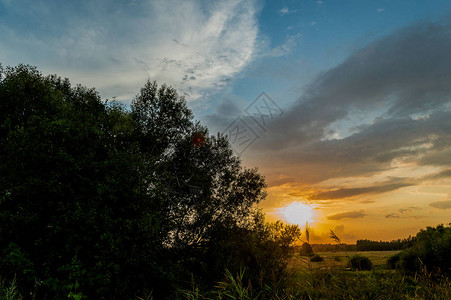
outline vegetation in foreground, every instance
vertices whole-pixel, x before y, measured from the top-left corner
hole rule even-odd
[[[441,299],[446,300],[451,298],[451,281],[449,277],[418,273],[414,275],[405,275],[393,270],[351,271],[337,268],[333,269],[299,269],[291,273],[284,282],[274,278],[261,288],[255,288],[245,277],[246,270],[242,269],[238,273],[234,274],[227,270],[224,275],[224,279],[216,284],[215,288],[209,291],[203,291],[194,282],[190,289],[179,290],[173,298],[180,299]],[[17,289],[16,282],[0,282],[0,299],[15,300],[22,299]],[[157,299],[150,293],[146,297],[130,298],[128,299]],[[81,299],[81,297],[67,297],[75,299]]]
[[[394,271],[383,271],[357,272],[338,270],[304,270],[291,275],[285,289],[281,289],[277,281],[272,285],[267,285],[261,290],[255,290],[243,280],[241,273],[234,276],[228,273],[225,280],[217,285],[216,290],[203,294],[196,291],[184,291],[184,297],[191,299],[444,299],[451,299],[451,282],[448,277],[442,277],[435,279],[425,275],[409,276],[404,276]]]
[[[308,255],[300,256],[295,250],[289,267],[289,275],[284,282],[275,280],[261,289],[255,289],[243,279],[244,271],[233,276],[230,272],[226,273],[225,280],[219,283],[215,290],[203,293],[196,289],[183,292],[184,297],[190,299],[385,299],[451,299],[451,279],[448,272],[444,272],[445,260],[449,259],[448,252],[441,256],[438,252],[436,262],[440,262],[442,269],[435,267],[428,271],[427,266],[421,263],[424,258],[424,253],[418,252],[421,247],[426,232],[429,237],[428,241],[435,244],[436,249],[440,249],[440,244],[445,240],[446,234],[451,228],[440,225],[435,228],[430,227],[419,232],[416,244],[411,248],[401,251],[378,251],[350,253],[351,257],[345,252],[321,252],[321,257],[325,257],[324,261],[318,262],[313,262]],[[404,251],[409,254],[413,252],[416,253],[417,269],[413,272],[408,272],[413,268],[403,269],[403,264],[395,266],[397,270],[393,270],[393,260],[403,256]],[[440,234],[430,234],[438,231]],[[373,258],[372,262],[369,257]]]
[[[451,249],[450,240],[451,226],[440,225],[436,227],[429,227],[419,232],[414,240],[413,246],[401,251],[340,252],[323,252],[314,254],[311,247],[306,247],[306,241],[301,247],[300,255],[295,249],[288,269],[289,274],[284,281],[274,280],[260,289],[253,289],[252,285],[243,280],[243,271],[235,275],[227,271],[225,280],[219,283],[215,290],[203,293],[196,289],[189,291],[184,291],[184,296],[191,299],[340,299],[451,299],[450,252],[443,249]],[[320,257],[325,259],[314,261],[312,257]],[[304,253],[306,249],[310,250],[308,254]],[[336,235],[334,239],[339,239]]]

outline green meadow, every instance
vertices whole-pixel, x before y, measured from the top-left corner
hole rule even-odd
[[[314,252],[320,256],[325,260],[321,262],[311,262],[307,256],[301,256],[297,253],[293,252],[292,256],[287,267],[291,270],[304,269],[329,269],[346,268],[349,258],[355,255],[362,255],[367,257],[372,261],[374,269],[382,269],[386,267],[386,263],[388,258],[395,254],[399,253],[401,251],[350,251],[346,252]]]

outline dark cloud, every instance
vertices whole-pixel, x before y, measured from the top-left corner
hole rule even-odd
[[[234,118],[241,115],[243,113],[241,109],[231,101],[229,99],[225,98],[224,98],[216,109],[216,114],[218,115],[222,115]]]
[[[451,149],[447,148],[449,149],[442,149],[438,151],[431,151],[425,155],[420,159],[419,163],[423,165],[446,166],[451,166],[451,159],[450,161],[451,153]],[[448,138],[450,138],[449,135]]]
[[[446,200],[448,201],[443,201],[433,202],[429,204],[431,206],[435,208],[442,209],[450,209],[451,207],[451,200]]]
[[[385,218],[400,218],[400,216],[394,213],[393,213],[386,215]]]
[[[368,214],[364,213],[364,210],[358,210],[360,211],[345,212],[334,214],[327,217],[327,219],[332,220],[338,220],[346,218],[362,218]]]
[[[376,202],[375,200],[361,200],[363,201],[359,201],[359,203],[366,204],[368,204]]]
[[[342,119],[351,112],[377,108],[384,103],[387,108],[387,116],[405,117],[415,113],[419,113],[436,108],[448,102],[451,89],[449,83],[451,79],[451,33],[449,24],[425,23],[409,27],[371,44],[352,55],[340,65],[319,76],[300,99],[290,112],[286,114],[282,121],[275,124],[275,130],[281,130],[291,129],[290,135],[297,131],[297,137],[310,134],[303,130],[292,130],[301,128],[312,129],[317,133],[323,133],[326,126],[335,121]]]
[[[322,74],[310,84],[292,108],[279,119],[270,124],[267,139],[261,138],[253,148],[253,159],[268,172],[283,169],[288,178],[295,177],[303,184],[314,184],[332,178],[358,176],[369,176],[391,169],[393,160],[415,162],[419,165],[429,165],[442,166],[451,165],[451,113],[450,108],[451,92],[451,22],[443,21],[435,23],[426,22],[405,28],[391,35],[376,41],[355,53],[338,66]],[[329,197],[348,197],[364,193],[390,191],[379,187],[344,189],[326,192]],[[343,138],[333,139],[329,137],[339,131],[338,122],[352,122]],[[269,155],[272,161],[266,160]],[[391,190],[399,187],[393,186]]]
[[[363,194],[374,193],[382,193],[395,190],[405,186],[409,186],[411,184],[403,183],[399,183],[395,184],[391,184],[359,188],[344,188],[323,192],[317,193],[310,197],[311,200],[339,199],[352,197]]]
[[[434,178],[444,178],[451,177],[451,169],[446,169],[448,170],[444,170],[434,175]]]
[[[271,186],[279,186],[288,183],[292,183],[297,181],[299,177],[295,176],[280,176],[277,174],[273,174],[269,173],[271,174],[267,174],[266,178],[266,182]],[[298,194],[299,197],[301,194]],[[302,195],[306,195],[304,194],[306,193],[302,194]]]
[[[211,115],[208,115],[204,117],[206,123],[210,125],[209,128],[212,129],[212,132],[221,132],[225,129],[238,117],[242,117],[243,113],[242,109],[241,109],[235,104],[227,98],[223,98],[217,107],[215,113]]]
[[[432,180],[445,179],[451,177],[451,169],[445,169],[440,171],[423,177],[422,180],[424,181],[428,180]],[[426,154],[425,156],[430,158],[430,155],[432,154]],[[446,165],[446,163],[444,161],[443,163],[439,165]],[[421,161],[422,162],[424,163],[425,161],[424,157]]]
[[[407,212],[410,212],[414,210],[420,210],[420,208],[415,206],[413,206],[406,208],[402,208],[397,211],[402,214],[403,214]],[[417,218],[419,217],[412,216],[411,217]],[[410,217],[405,217],[408,218]]]

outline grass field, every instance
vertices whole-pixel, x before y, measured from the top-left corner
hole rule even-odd
[[[451,280],[447,277],[435,277],[430,274],[422,274],[404,275],[395,270],[389,270],[386,266],[386,259],[400,251],[348,251],[347,255],[343,252],[315,252],[324,258],[324,262],[310,262],[307,256],[300,256],[298,251],[292,253],[288,266],[289,270],[287,280],[282,284],[276,278],[272,285],[265,285],[262,290],[254,291],[243,279],[244,270],[239,274],[228,273],[226,279],[217,285],[215,290],[200,294],[197,290],[183,292],[182,299],[259,299],[263,300],[270,299],[357,299],[367,300],[374,299],[412,299],[419,300],[427,299],[446,300],[451,299]],[[366,256],[372,261],[374,268],[370,271],[358,271],[347,268],[348,256],[351,257],[356,254]]]
[[[356,254],[368,257],[372,261],[374,269],[381,269],[385,268],[386,262],[389,257],[400,252],[398,251],[348,251],[346,256],[346,252],[314,252],[320,256],[325,260],[322,262],[310,262],[309,257],[305,256],[300,256],[299,253],[293,253],[288,265],[289,270],[295,270],[302,269],[300,270],[311,269],[319,269],[346,268],[347,263],[350,257]]]

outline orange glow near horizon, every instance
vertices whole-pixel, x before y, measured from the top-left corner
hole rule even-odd
[[[284,221],[288,222],[292,224],[297,224],[303,226],[308,222],[309,224],[313,222],[313,211],[312,207],[300,202],[293,202],[285,207],[279,209],[280,214],[284,220]]]

